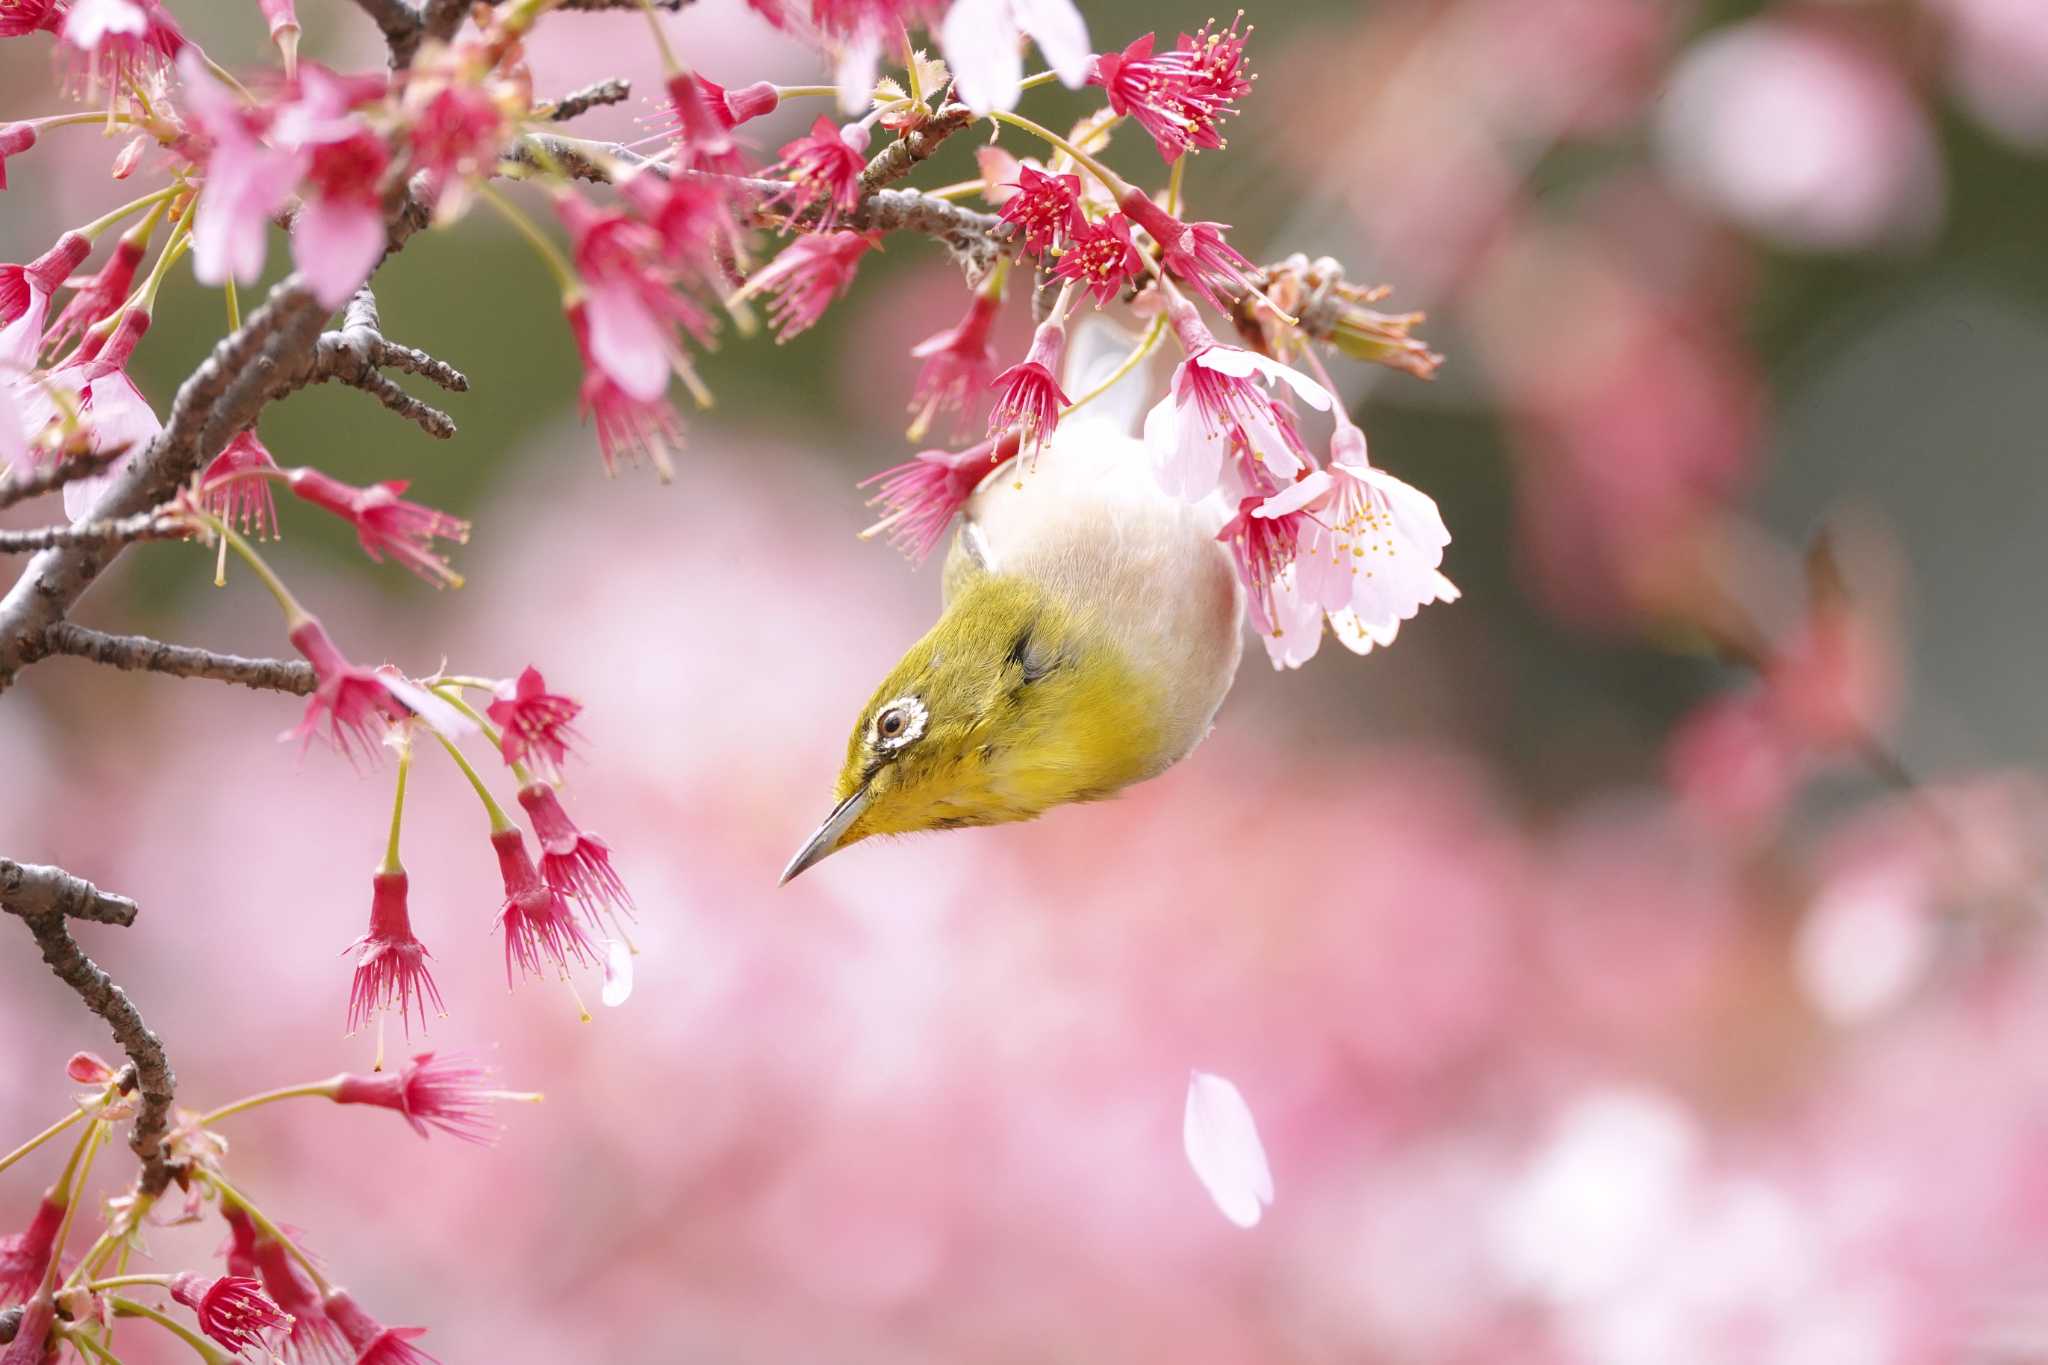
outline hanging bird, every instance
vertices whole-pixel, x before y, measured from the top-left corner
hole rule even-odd
[[[1162,492],[1133,431],[1157,380],[1141,366],[1063,423],[1028,473],[1007,465],[986,479],[968,503],[943,570],[943,615],[884,679],[854,725],[832,812],[782,873],[784,883],[831,854],[871,836],[1029,820],[1062,803],[1103,799],[1164,771],[1200,744],[1235,676],[1241,653],[1243,596],[1227,550],[1217,541],[1218,513]],[[1067,393],[1084,393],[1127,355],[1134,339],[1093,320],[1079,329],[1069,356]]]

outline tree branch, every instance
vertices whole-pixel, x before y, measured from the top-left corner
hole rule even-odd
[[[631,83],[625,79],[614,78],[581,88],[548,105],[535,108],[535,115],[556,122],[562,122],[574,119],[594,108],[620,103],[631,97]]]
[[[0,509],[20,502],[58,489],[76,480],[103,472],[125,454],[128,448],[125,443],[109,449],[74,454],[64,458],[50,468],[30,471],[0,479]]]
[[[157,508],[130,517],[0,532],[0,553],[23,553],[63,546],[99,545],[104,546],[124,545],[142,540],[171,538],[187,534],[187,527],[162,515]]]
[[[945,140],[974,121],[973,112],[963,104],[951,103],[944,106],[922,124],[901,134],[869,162],[861,177],[862,190],[870,194],[907,176],[919,164],[934,154]]]
[[[456,433],[456,423],[445,413],[409,393],[381,372],[380,366],[420,375],[450,391],[467,392],[469,382],[460,371],[420,350],[393,343],[382,335],[375,297],[367,284],[350,300],[341,329],[323,332],[303,362],[281,377],[271,399],[282,397],[312,383],[339,382],[368,392],[394,413],[411,420],[436,439],[448,439]]]
[[[179,677],[202,678],[304,696],[314,691],[315,679],[311,666],[303,661],[245,657],[160,641],[146,636],[109,634],[67,622],[60,622],[47,630],[44,640],[49,653],[72,656],[127,671],[151,671]]]
[[[140,1102],[132,1125],[130,1145],[142,1164],[141,1190],[149,1196],[160,1195],[172,1179],[164,1139],[168,1129],[168,1115],[175,1096],[175,1078],[158,1037],[150,1030],[124,991],[82,951],[67,929],[63,913],[50,911],[22,914],[47,966],[78,994],[87,1007],[107,1022],[116,1041],[135,1064]]]
[[[0,908],[24,917],[53,914],[125,927],[132,923],[139,910],[134,900],[100,891],[90,882],[52,866],[20,863],[0,858]]]

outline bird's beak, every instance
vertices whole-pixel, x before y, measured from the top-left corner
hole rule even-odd
[[[785,884],[838,849],[845,833],[866,808],[870,797],[867,788],[862,786],[836,807],[783,871],[779,884]]]

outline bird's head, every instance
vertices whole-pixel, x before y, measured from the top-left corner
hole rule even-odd
[[[1030,819],[1057,803],[1101,798],[1162,768],[1157,719],[1163,681],[1142,676],[1089,615],[1018,579],[986,575],[965,586],[930,633],[915,644],[877,689],[855,724],[836,788],[836,807],[782,874],[785,883],[823,858],[872,835],[956,828]]]

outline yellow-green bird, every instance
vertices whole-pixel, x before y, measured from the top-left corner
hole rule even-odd
[[[1103,799],[1166,770],[1200,743],[1235,676],[1241,654],[1242,593],[1213,513],[1162,492],[1133,430],[1155,378],[1141,369],[1065,421],[1029,473],[1006,468],[984,482],[968,504],[944,568],[942,616],[882,681],[853,728],[832,811],[783,872],[784,883],[831,854],[871,836],[1029,820],[1062,803]],[[1065,390],[1079,395],[1127,353],[1130,341],[1093,323],[1076,335]]]

